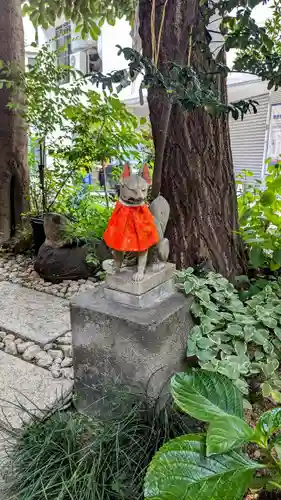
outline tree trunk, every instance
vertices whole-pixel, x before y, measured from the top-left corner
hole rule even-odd
[[[157,89],[148,89],[148,100],[153,136],[156,150],[161,147],[164,151],[162,165],[155,161],[157,183],[161,177],[160,191],[170,204],[171,214],[167,232],[171,247],[171,258],[179,268],[204,264],[228,277],[245,271],[245,260],[242,246],[237,234],[237,210],[235,184],[229,132],[228,119],[225,117],[213,118],[202,107],[188,113],[176,103],[168,110],[167,97]],[[191,32],[202,39],[205,33],[199,7],[199,0],[156,0],[156,41],[158,36],[164,6],[166,3],[166,12],[160,46],[158,68],[165,73],[167,63],[172,61],[181,65],[191,64],[207,71],[210,63],[208,51],[202,54],[197,45],[191,49]],[[151,0],[140,0],[140,31],[144,56],[151,57]],[[222,98],[226,98],[226,80],[220,76],[216,84],[222,94]],[[167,134],[165,134],[165,116],[168,120]],[[157,194],[156,184],[153,195]]]
[[[7,105],[11,99],[11,92],[9,89],[3,88],[0,91],[0,244],[6,242],[14,235],[16,230],[21,223],[21,214],[28,210],[28,202],[27,198],[28,188],[27,149],[27,135],[24,126],[24,122],[18,111],[8,109]],[[21,0],[0,0],[0,58],[5,64],[13,61],[13,67],[24,69],[24,36],[21,12]],[[20,95],[12,97],[13,100],[22,99]]]

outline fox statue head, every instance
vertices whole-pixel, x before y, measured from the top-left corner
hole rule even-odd
[[[140,205],[144,203],[147,197],[148,188],[151,183],[151,179],[148,167],[146,163],[141,170],[137,174],[133,174],[128,164],[124,166],[123,172],[121,177],[120,188],[120,198],[125,204],[132,205]]]

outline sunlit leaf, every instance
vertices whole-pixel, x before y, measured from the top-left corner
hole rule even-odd
[[[156,500],[212,500],[216,499],[231,500],[242,500],[255,471],[262,467],[258,464],[252,461],[246,456],[236,451],[209,457],[205,457],[205,437],[198,435],[185,435],[168,442],[157,452],[149,466],[145,480],[144,493],[145,499]]]

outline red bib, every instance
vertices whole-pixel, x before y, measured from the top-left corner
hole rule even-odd
[[[159,236],[154,219],[147,205],[133,206],[127,206],[118,201],[110,219],[106,230],[103,237],[107,246],[117,251],[128,252],[142,252],[159,242]]]

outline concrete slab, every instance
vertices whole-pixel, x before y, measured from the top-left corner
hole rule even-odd
[[[70,394],[73,385],[71,381],[64,379],[54,379],[51,375],[49,371],[31,364],[13,356],[0,351],[0,500],[5,500],[3,491],[5,483],[1,474],[9,448],[11,437],[5,432],[4,427],[10,425],[15,428],[20,428],[23,423],[29,420],[29,415],[20,407],[21,405],[30,411],[39,415],[43,412],[52,409],[58,399],[62,401]]]
[[[8,331],[22,338],[34,341],[42,345],[48,344],[71,329],[70,324],[69,305],[67,300],[47,294],[22,287],[19,285],[6,282],[0,282],[0,328]]]
[[[0,351],[0,420],[8,422],[14,427],[21,427],[23,420],[27,420],[27,415],[20,406],[21,405],[31,411],[45,411],[52,408],[58,399],[62,400],[70,393],[73,385],[72,381],[65,379],[54,379],[49,371],[10,355]]]

